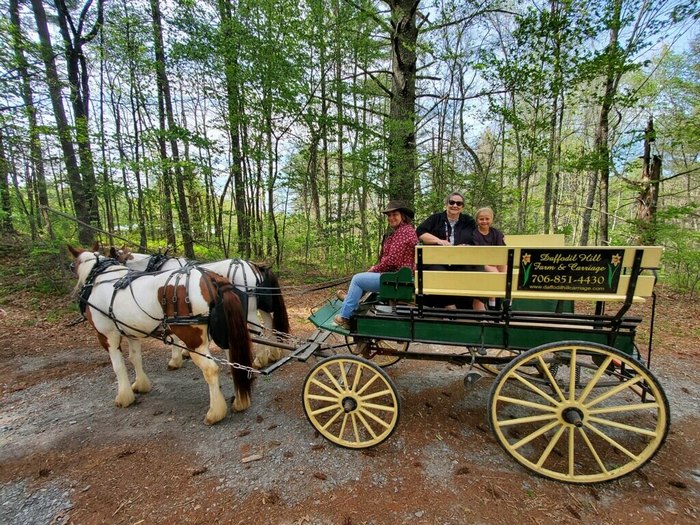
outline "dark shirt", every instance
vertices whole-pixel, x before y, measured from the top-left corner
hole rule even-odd
[[[488,234],[484,235],[478,229],[478,228],[474,230],[473,235],[473,244],[481,246],[505,246],[504,235],[498,229],[491,227]]]
[[[421,223],[416,230],[418,238],[425,233],[429,233],[442,240],[449,239],[448,235],[452,229],[447,218],[447,212],[443,211],[430,216]],[[476,228],[476,223],[473,217],[467,214],[461,213],[454,227],[454,245],[468,245],[473,244],[473,233]]]

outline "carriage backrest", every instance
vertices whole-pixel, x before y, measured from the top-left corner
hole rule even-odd
[[[616,301],[630,299],[634,302],[642,302],[652,294],[656,278],[655,274],[642,274],[642,270],[653,270],[659,268],[663,248],[630,246],[614,247],[564,247],[532,246],[523,247],[501,246],[462,246],[452,247],[430,246],[417,246],[416,251],[417,270],[415,276],[415,291],[417,295],[448,295],[480,297],[510,297],[514,299],[534,299]],[[509,265],[511,273],[484,272],[479,268],[484,265]],[[463,271],[441,270],[431,270],[436,264],[444,267],[457,266],[472,266],[477,268]]]

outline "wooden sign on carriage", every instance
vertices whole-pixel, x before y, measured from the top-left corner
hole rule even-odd
[[[517,290],[527,290],[594,293],[616,293],[618,286],[624,251],[618,248],[605,248],[598,247],[591,249],[572,249],[560,248],[532,249],[521,252],[521,262]]]

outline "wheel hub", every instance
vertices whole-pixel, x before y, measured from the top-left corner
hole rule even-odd
[[[349,413],[355,410],[356,410],[358,405],[356,400],[354,398],[350,397],[345,397],[342,401],[342,406],[345,413]]]
[[[583,427],[583,419],[584,415],[582,411],[577,408],[570,407],[565,409],[562,413],[562,417],[564,420],[566,422],[577,427]]]

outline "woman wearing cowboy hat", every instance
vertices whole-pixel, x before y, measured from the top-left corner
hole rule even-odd
[[[412,223],[414,212],[403,200],[392,200],[382,213],[386,214],[389,226],[392,230],[383,242],[379,262],[371,267],[367,272],[359,273],[353,276],[348,290],[346,294],[339,293],[339,297],[344,300],[339,314],[334,318],[334,322],[339,326],[350,329],[349,319],[357,308],[362,295],[367,291],[376,292],[380,291],[380,273],[385,272],[391,272],[396,271],[405,266],[415,270],[414,252],[418,239]]]

